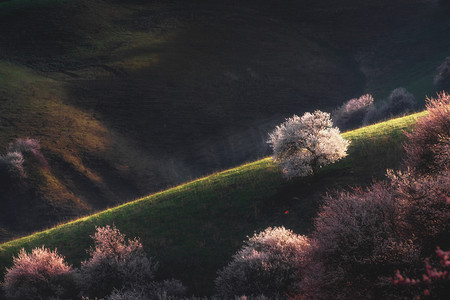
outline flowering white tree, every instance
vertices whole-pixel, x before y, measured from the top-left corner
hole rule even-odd
[[[286,121],[278,126],[269,136],[268,142],[271,146],[273,150],[273,160],[281,165],[284,175],[288,178],[299,176],[306,176],[315,173],[321,167],[334,162],[346,156],[346,152],[350,142],[342,138],[338,128],[334,127],[329,113],[317,110],[313,113],[306,112],[301,118],[295,115],[291,118],[286,119]]]

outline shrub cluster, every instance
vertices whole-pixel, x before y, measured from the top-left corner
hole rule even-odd
[[[378,108],[374,105],[374,100],[371,94],[362,95],[361,97],[349,100],[333,111],[332,115],[333,123],[341,130],[348,130],[358,128],[364,125],[369,125],[376,122],[413,111],[415,106],[415,100],[414,96],[403,88],[397,88],[392,91],[387,100],[380,104]]]
[[[341,138],[339,129],[333,126],[329,113],[322,112],[318,110],[313,113],[305,113],[301,118],[295,115],[276,127],[274,131],[270,133],[268,142],[271,146],[273,150],[273,160],[281,166],[284,176],[290,178],[297,176],[306,176],[316,173],[321,167],[334,162],[346,156],[346,151],[350,142]]]
[[[30,255],[22,249],[17,258],[13,258],[13,266],[7,270],[5,280],[2,285],[8,299],[37,299],[60,298],[64,299],[84,296],[96,298],[103,297],[110,299],[157,299],[161,296],[167,297],[180,296],[184,294],[186,290],[180,281],[174,280],[167,280],[160,282],[154,281],[154,275],[158,264],[147,257],[139,240],[135,239],[129,240],[114,226],[97,227],[93,238],[95,246],[89,250],[90,258],[82,263],[80,270],[75,270],[64,262],[64,258],[55,251],[51,251],[43,247],[34,249]]]
[[[301,280],[301,286],[298,298],[303,299],[313,298],[318,299],[386,298],[399,296],[403,292],[392,285],[388,278],[398,269],[414,274],[420,273],[422,262],[432,251],[436,244],[448,245],[448,233],[450,229],[450,177],[448,159],[448,150],[445,155],[441,149],[441,143],[421,141],[438,136],[438,141],[448,145],[450,130],[442,130],[450,120],[447,95],[443,94],[437,99],[430,100],[428,106],[430,114],[417,124],[415,130],[410,133],[405,148],[411,147],[415,151],[407,151],[404,172],[388,172],[388,181],[375,183],[366,189],[356,189],[347,192],[343,191],[327,196],[324,204],[315,221],[315,230],[311,236],[312,249]],[[430,163],[440,161],[433,169],[416,168],[424,158]],[[431,287],[427,290],[431,295],[435,293]],[[417,149],[426,147],[425,154]]]
[[[382,103],[380,107],[371,106],[367,112],[365,116],[363,121],[363,125],[368,125],[396,116],[397,116],[414,111],[415,103],[415,99],[413,95],[403,88],[395,88],[391,93],[386,101]]]

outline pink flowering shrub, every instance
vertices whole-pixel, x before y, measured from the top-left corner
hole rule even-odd
[[[422,174],[433,173],[444,170],[450,170],[450,95],[443,92],[435,99],[427,99],[427,108],[429,115],[419,120],[411,133],[406,133],[408,139],[404,146],[406,152],[405,165]]]
[[[6,155],[2,156],[0,154],[0,177],[3,182],[7,185],[19,179],[27,177],[24,166],[25,160],[25,155],[29,153],[33,155],[39,162],[42,166],[47,167],[48,165],[46,159],[40,151],[40,144],[38,140],[28,138],[24,139],[20,138],[14,142],[9,144],[8,151]]]
[[[334,195],[329,195],[325,198],[325,202],[315,221],[315,230],[312,235],[311,246],[301,283],[300,299],[363,299],[380,297],[377,283],[382,276],[387,276],[394,270],[405,266],[417,260],[420,250],[413,242],[412,237],[407,230],[401,214],[401,204],[393,195],[392,187],[385,183],[376,183],[365,190],[358,188],[351,191],[342,191]]]
[[[273,160],[278,163],[281,167],[285,177],[290,178],[297,176],[307,176],[315,173],[322,167],[347,156],[346,152],[350,142],[342,138],[338,128],[334,127],[329,114],[318,110],[313,113],[305,113],[302,117],[294,116],[278,126],[269,136],[268,142],[271,146],[273,150]]]
[[[450,289],[450,251],[444,251],[437,247],[436,251],[435,251],[440,260],[439,264],[435,267],[431,266],[430,259],[425,259],[425,273],[422,273],[419,278],[410,278],[404,275],[398,270],[394,276],[390,278],[391,282],[395,285],[404,287],[401,291],[407,293],[409,298],[420,299],[422,295],[426,297],[430,296],[436,299],[443,299],[449,295]]]
[[[444,244],[448,237],[448,232],[450,232],[450,171],[439,174],[423,176],[419,176],[409,171],[395,173],[388,172],[391,184],[394,189],[394,195],[402,205],[399,212],[407,224],[409,231],[414,234],[417,243],[426,249],[431,249],[437,244]]]
[[[126,239],[124,235],[114,226],[109,226],[102,227],[97,227],[95,233],[92,237],[96,246],[90,249],[91,258],[83,262],[81,266],[81,279],[80,283],[82,291],[89,296],[102,297],[109,295],[114,289],[131,288],[135,286],[144,285],[152,280],[157,267],[157,264],[147,257],[141,244],[138,239]]]
[[[272,298],[279,296],[284,297],[295,292],[298,279],[298,273],[303,263],[305,253],[309,247],[309,240],[304,236],[298,235],[282,227],[269,228],[264,231],[255,235],[244,242],[244,246],[234,255],[232,260],[226,267],[219,271],[215,282],[218,295],[224,298],[233,298],[236,296],[248,295],[262,295]]]
[[[47,161],[43,155],[40,150],[41,149],[40,142],[40,141],[36,139],[26,138],[19,138],[15,141],[11,143],[10,143],[8,148],[8,152],[16,152],[24,154],[27,153],[31,153],[41,164],[43,166],[47,167],[48,165]]]
[[[8,269],[4,278],[3,287],[5,294],[8,299],[44,299],[52,297],[69,297],[74,296],[73,292],[75,285],[72,268],[64,261],[64,257],[58,254],[56,250],[51,251],[43,247],[33,249],[31,253],[27,253],[23,248],[17,256],[13,258],[13,266]]]
[[[332,113],[333,124],[343,131],[360,127],[362,124],[365,116],[369,110],[374,108],[373,99],[372,95],[366,94],[358,98],[352,99],[346,102]]]
[[[443,92],[438,99],[429,100],[427,106],[430,115],[420,120],[413,131],[407,135],[405,164],[406,170],[395,173],[389,170],[386,182],[373,184],[365,190],[359,188],[349,192],[342,191],[334,195],[328,195],[315,221],[315,230],[310,238],[311,249],[305,257],[304,269],[301,275],[300,291],[296,298],[301,299],[380,299],[397,298],[401,295],[418,296],[431,296],[439,299],[448,294],[448,252],[438,250],[438,256],[442,258],[440,267],[434,267],[430,260],[426,261],[427,273],[420,280],[407,278],[399,272],[390,282],[389,277],[397,270],[418,276],[423,261],[430,253],[436,244],[448,245],[448,232],[450,232],[450,172],[449,165],[450,105],[448,96]],[[422,288],[423,283],[430,283],[430,287]],[[439,284],[432,284],[434,278]]]

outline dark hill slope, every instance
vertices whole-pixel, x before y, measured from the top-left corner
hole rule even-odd
[[[397,168],[401,162],[403,134],[403,129],[409,129],[416,119],[425,113],[397,119],[345,133],[343,137],[352,141],[348,157],[323,169],[315,176],[287,182],[281,176],[280,172],[269,158],[243,165],[239,167],[214,174],[82,219],[0,245],[0,271],[11,265],[13,256],[23,247],[28,250],[41,245],[52,248],[57,248],[72,264],[79,265],[91,243],[89,236],[93,233],[95,226],[114,224],[130,237],[139,236],[148,255],[155,256],[160,262],[159,277],[166,278],[174,277],[181,280],[197,295],[210,294],[213,290],[213,282],[217,270],[225,265],[240,246],[246,236],[270,226],[284,226],[302,234],[307,234],[311,229],[312,219],[315,215],[324,193],[343,187],[369,184],[375,179],[383,178],[387,168]]]
[[[254,1],[216,1],[10,0],[0,4],[0,150],[17,137],[39,137],[50,166],[49,171],[28,166],[29,177],[19,189],[5,187],[0,206],[0,226],[11,234],[26,232],[144,195],[192,178],[260,157],[266,153],[265,139],[269,130],[287,116],[317,109],[330,110],[345,100],[366,91],[384,95],[394,86],[420,82],[414,86],[421,95],[432,91],[431,80],[435,67],[445,55],[449,42],[443,38],[447,22],[436,6],[422,1]]]

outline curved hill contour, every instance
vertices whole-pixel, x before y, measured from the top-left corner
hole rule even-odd
[[[29,137],[39,139],[50,169],[27,166],[28,178],[19,190],[0,182],[3,192],[0,204],[0,239],[5,240],[119,204],[213,172],[241,164],[267,155],[266,133],[287,116],[317,109],[330,111],[345,101],[369,91],[379,100],[401,85],[415,93],[417,100],[433,92],[432,80],[436,67],[448,53],[450,42],[447,38],[449,19],[433,1],[355,1],[232,0],[218,1],[24,0],[0,1],[0,151],[17,138]]]
[[[28,250],[43,245],[51,249],[55,248],[77,267],[86,256],[86,251],[91,245],[90,235],[94,232],[96,226],[115,224],[120,231],[125,233],[130,237],[139,236],[147,253],[160,261],[159,278],[179,278],[189,288],[189,292],[198,295],[211,294],[216,271],[225,265],[233,254],[241,245],[246,236],[270,226],[284,226],[302,234],[307,234],[311,228],[312,222],[325,192],[344,187],[370,184],[375,179],[382,179],[387,168],[397,168],[401,161],[403,152],[402,143],[404,138],[403,131],[411,128],[415,121],[427,112],[423,112],[355,130],[343,134],[344,138],[351,140],[348,157],[332,165],[325,167],[315,176],[289,181],[283,179],[277,167],[267,158],[214,174],[120,206],[6,243],[0,244],[0,271],[11,265],[13,256],[23,247]]]

